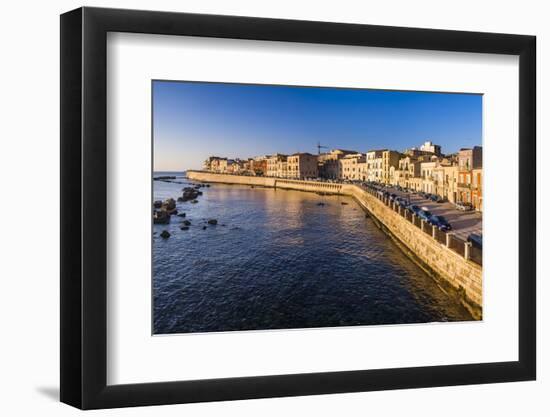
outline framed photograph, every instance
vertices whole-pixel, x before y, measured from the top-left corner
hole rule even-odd
[[[225,16],[93,8],[83,8],[61,15],[61,401],[82,409],[103,408],[534,380],[536,375],[535,37],[530,36]]]

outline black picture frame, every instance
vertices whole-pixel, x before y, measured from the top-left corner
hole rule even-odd
[[[536,121],[536,38],[532,36],[288,20],[84,7],[61,15],[61,358],[61,401],[82,409],[89,409],[290,396],[534,380],[536,376]],[[107,386],[107,304],[106,266],[107,254],[107,172],[106,49],[108,32],[120,32],[328,44],[517,55],[519,62],[519,354],[518,361],[487,363],[248,377]]]

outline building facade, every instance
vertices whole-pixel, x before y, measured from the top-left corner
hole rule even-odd
[[[340,178],[342,179],[355,181],[359,180],[363,180],[363,176],[367,174],[364,171],[366,167],[366,159],[365,155],[360,153],[350,154],[345,156],[339,160],[341,167],[341,174]]]
[[[472,203],[475,210],[482,212],[483,210],[483,195],[482,191],[483,185],[483,172],[482,168],[477,168],[472,170]]]
[[[288,170],[288,165],[287,158],[277,161],[277,168],[275,176],[281,178],[287,178],[289,177]]]
[[[366,153],[367,173],[367,181],[376,182],[381,182],[382,178],[383,166],[383,150],[373,150]]]
[[[334,180],[342,178],[342,166],[339,160],[349,154],[355,154],[358,152],[347,150],[338,149],[334,149],[329,152],[320,154],[317,156],[319,176],[326,179],[330,179]]]
[[[473,176],[473,171],[482,169],[482,147],[478,146],[471,148],[463,148],[458,153],[458,171],[457,201],[469,203],[474,205],[473,184],[474,179]]]
[[[401,156],[399,152],[391,150],[382,150],[382,165],[381,178],[381,182],[385,184],[390,184],[391,181],[390,170],[393,166],[394,169],[399,166],[399,160]]]
[[[296,179],[313,178],[318,178],[318,163],[317,156],[313,155],[309,153],[296,153],[287,157],[287,177]]]
[[[282,162],[286,162],[287,156],[283,154],[275,154],[266,158],[266,175],[270,177],[277,177],[280,170],[280,168],[282,172],[282,165],[279,164]]]
[[[258,156],[260,157],[251,158],[249,161],[249,166],[248,168],[251,174],[259,176],[266,176],[267,174],[267,160],[270,156]]]
[[[227,172],[228,164],[228,159],[226,158],[218,158],[214,160],[213,160],[211,164],[211,170],[214,172],[222,173],[226,173]]]

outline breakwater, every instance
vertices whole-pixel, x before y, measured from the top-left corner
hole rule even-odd
[[[461,302],[466,306],[474,318],[481,319],[482,315],[482,267],[468,259],[466,248],[463,256],[450,248],[452,240],[445,236],[441,237],[439,232],[431,226],[407,212],[376,196],[375,193],[353,184],[341,184],[307,181],[213,173],[201,171],[187,171],[187,177],[192,180],[214,183],[236,184],[269,187],[321,193],[346,195],[352,197],[380,224],[381,228],[397,242],[406,254],[424,269],[445,288],[453,289],[460,298]]]

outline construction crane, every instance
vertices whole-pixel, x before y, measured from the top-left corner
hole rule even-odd
[[[318,152],[319,156],[321,153],[321,149],[324,148],[328,149],[330,147],[322,145],[321,145],[319,141],[317,144]]]

